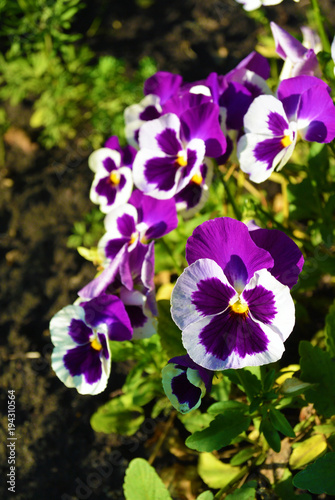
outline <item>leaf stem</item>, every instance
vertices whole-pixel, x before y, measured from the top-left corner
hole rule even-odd
[[[319,6],[318,0],[310,0],[314,13],[317,27],[320,36],[324,51],[329,52],[330,52],[330,43],[324,28],[324,22],[323,24],[324,19]]]

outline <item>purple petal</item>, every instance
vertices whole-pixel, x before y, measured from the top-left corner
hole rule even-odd
[[[179,151],[183,150],[182,144],[177,136],[177,131],[171,128],[167,128],[163,130],[163,131],[156,135],[156,139],[158,146],[166,155],[170,155],[172,156],[177,155]]]
[[[199,281],[197,288],[192,294],[191,299],[198,313],[203,316],[218,314],[223,311],[228,307],[230,299],[236,295],[235,290],[221,282],[217,277],[212,277]]]
[[[206,391],[210,391],[212,383],[213,374],[210,370],[205,369],[193,361],[188,354],[180,356],[177,356],[170,359],[169,362],[177,365],[180,367],[190,368],[198,371],[201,377],[204,382],[206,387]]]
[[[302,93],[297,111],[298,123],[298,128],[304,139],[308,141],[313,141],[321,143],[327,143],[332,141],[335,136],[335,106],[327,90],[322,86],[315,86]]]
[[[118,273],[121,262],[127,258],[127,248],[124,246],[104,271],[97,277],[90,282],[78,292],[79,296],[85,299],[91,299],[100,295],[104,292],[115,279]]]
[[[253,355],[265,351],[269,342],[264,332],[261,328],[259,324],[255,323],[250,317],[245,318],[240,315],[231,315],[229,311],[225,311],[221,316],[216,316],[204,327],[199,335],[200,342],[208,353],[223,361],[234,352],[241,358],[245,358],[246,355]]]
[[[263,56],[257,52],[253,51],[236,66],[235,71],[241,68],[244,68],[251,71],[255,73],[265,80],[269,79],[270,73],[270,66],[268,60]],[[234,70],[232,70],[227,76],[231,74]]]
[[[244,85],[236,82],[230,82],[227,88],[220,97],[219,104],[227,110],[226,125],[228,129],[240,130],[243,126],[243,119],[253,99],[250,91],[246,89]]]
[[[150,77],[145,81],[144,88],[144,95],[153,94],[159,96],[162,104],[177,92],[179,88],[182,84],[182,76],[178,75],[167,72],[160,71]]]
[[[195,386],[188,381],[187,377],[186,372],[174,377],[171,381],[171,385],[172,393],[178,398],[179,404],[183,404],[187,403],[188,407],[191,408],[195,407],[201,397],[201,389]]]
[[[97,327],[102,324],[106,324],[108,327],[108,335],[110,340],[128,340],[132,338],[132,330],[128,315],[122,302],[118,297],[106,294],[103,294],[87,302],[84,302],[80,304],[85,310],[85,319],[87,323],[94,327]]]
[[[271,21],[270,25],[275,42],[276,46],[276,51],[279,56],[283,59],[288,58],[295,62],[304,56],[308,49],[307,49],[295,38],[282,28],[275,23]]]
[[[299,76],[283,80],[280,84],[277,91],[278,98],[282,101],[287,117],[290,119],[295,117],[300,99],[301,94],[307,90],[314,86],[319,86],[323,87],[330,93],[331,89],[327,84],[317,77],[303,75],[305,76]]]
[[[282,138],[270,138],[260,142],[257,144],[253,151],[254,158],[258,161],[267,164],[267,170],[272,169],[274,161],[278,154],[282,152],[285,149],[282,144],[281,141]]]
[[[299,248],[294,242],[294,241],[281,231],[273,229],[263,229],[257,228],[254,230],[250,231],[250,235],[256,245],[268,251],[271,255],[274,261],[274,266],[268,269],[273,276],[282,283],[292,288],[296,284],[304,263],[304,258]]]
[[[238,291],[243,289],[246,284],[257,270],[265,268],[265,269],[273,267],[273,260],[269,253],[255,245],[250,236],[247,227],[241,222],[226,217],[210,220],[202,224],[195,229],[192,235],[188,240],[186,246],[186,257],[189,265],[199,259],[206,258],[214,260],[223,270],[228,279],[229,283]]]
[[[93,384],[102,378],[102,366],[100,358],[100,352],[92,348],[90,344],[84,344],[86,345],[81,345],[69,350],[64,356],[64,364],[72,377],[77,376],[84,375],[85,379],[88,384]]]
[[[89,340],[93,333],[92,329],[83,321],[79,319],[72,319],[72,320],[69,326],[68,332],[75,343],[80,344],[85,344],[89,342]]]
[[[264,324],[268,324],[272,322],[277,312],[275,305],[275,299],[274,295],[270,290],[266,290],[263,286],[259,285],[255,287],[255,288],[243,291],[242,295],[243,299],[247,302],[248,306],[253,317],[258,321]]]
[[[201,139],[205,142],[206,150],[206,156],[215,158],[223,154],[226,150],[226,139],[221,128],[219,118],[219,107],[213,103],[206,103],[190,109],[184,112],[181,116],[181,127],[183,138],[187,141],[189,141],[196,138]]]
[[[146,182],[154,186],[158,189],[162,191],[170,191],[174,187],[176,180],[176,176],[178,169],[175,165],[175,157],[152,157],[146,161],[144,168],[144,175]]]

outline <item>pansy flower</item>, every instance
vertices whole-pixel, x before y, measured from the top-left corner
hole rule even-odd
[[[150,121],[142,125],[139,134],[139,142],[140,148],[133,164],[134,184],[145,193],[159,199],[169,199],[187,186],[193,176],[197,174],[205,156],[215,158],[220,156],[226,151],[226,139],[220,127],[219,114],[219,107],[205,96],[187,94],[169,105],[179,113],[170,112],[155,120]]]
[[[173,406],[180,412],[185,414],[192,410],[196,409],[201,405],[201,400],[206,393],[210,391],[212,382],[213,372],[210,371],[196,364],[188,355],[173,357],[162,370],[162,382],[165,393]]]
[[[119,298],[115,296],[103,294],[99,297],[89,301],[79,300],[79,303],[65,307],[52,318],[50,324],[51,339],[55,347],[52,356],[52,367],[61,381],[68,387],[75,387],[80,394],[97,394],[105,390],[111,369],[111,355],[108,340],[128,340],[132,338],[132,328],[124,306]]]
[[[272,21],[270,25],[276,46],[276,52],[285,62],[280,75],[280,80],[283,80],[292,77],[303,75],[313,76],[318,67],[318,62],[315,51],[311,48],[307,48],[303,45],[295,38],[282,28]]]
[[[158,118],[163,114],[163,107],[167,100],[177,93],[182,83],[182,76],[163,71],[159,71],[145,81],[144,86],[144,98],[140,103],[132,105],[126,108],[124,113],[126,138],[130,144],[136,147],[138,146],[138,135],[141,125],[147,121]]]
[[[119,294],[129,317],[133,330],[133,338],[140,338],[149,337],[157,332],[157,306],[155,296],[155,289],[153,280],[154,274],[154,241],[145,246],[138,241],[135,248],[129,252],[125,244],[115,257],[99,275],[79,291],[79,296],[84,299],[91,299],[97,297],[102,294]]]
[[[178,224],[176,209],[176,203],[172,200],[158,200],[144,194],[136,189],[132,194],[128,203],[123,205],[107,214],[104,221],[106,232],[99,242],[98,246],[107,259],[112,260],[125,244],[129,252],[136,246],[138,241],[146,245],[150,240],[159,238],[176,228]]]
[[[131,194],[133,187],[132,170],[131,172],[132,165],[136,152],[130,145],[123,148],[119,148],[117,138],[113,137],[107,141],[106,146],[95,151],[90,156],[88,162],[91,169],[95,174],[90,193],[90,198],[93,203],[100,205],[100,209],[103,213],[107,213],[113,208],[127,202]]]
[[[273,256],[278,257],[276,252],[271,253],[258,245],[253,241],[245,224],[229,218],[218,218],[204,223],[197,227],[187,242],[186,255],[189,266],[178,279],[171,296],[171,314],[175,322],[182,331],[183,345],[192,360],[204,368],[211,370],[219,370],[267,364],[280,359],[284,350],[284,342],[291,332],[295,322],[294,304],[288,287],[274,277],[270,270],[276,269],[276,273],[283,274],[293,265],[281,259],[274,260]]]
[[[259,183],[267,179],[275,169],[279,170],[287,163],[293,152],[299,134],[304,140],[325,143],[331,142],[335,136],[335,108],[329,93],[329,88],[323,81],[311,76],[301,76],[282,81],[278,89],[278,99],[272,96],[260,96],[254,100],[244,118],[244,128],[246,133],[240,139],[237,146],[237,153],[242,170],[250,175],[252,181]]]

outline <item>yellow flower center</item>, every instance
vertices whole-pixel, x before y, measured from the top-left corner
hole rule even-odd
[[[198,185],[202,185],[201,184],[203,180],[203,178],[200,172],[196,174],[191,178],[191,182],[192,182]]]
[[[109,177],[110,182],[114,185],[118,185],[120,182],[120,174],[115,170],[113,171],[112,171]]]
[[[183,151],[182,151],[178,153],[175,163],[176,163],[178,167],[183,167],[187,165],[187,157],[185,152]]]
[[[92,342],[91,340],[91,347],[96,350],[99,351],[102,349],[102,346],[98,339],[95,338]]]
[[[248,314],[249,310],[249,308],[247,304],[245,303],[243,303],[239,300],[238,300],[232,304],[230,304],[230,307],[231,313],[240,315],[245,317],[246,318]]]
[[[292,145],[292,141],[289,135],[285,135],[281,140],[281,143],[284,148],[288,147],[291,143]]]
[[[132,233],[131,238],[129,242],[129,245],[131,245],[136,242],[136,241],[138,237],[138,233],[137,232],[133,232],[135,233]]]

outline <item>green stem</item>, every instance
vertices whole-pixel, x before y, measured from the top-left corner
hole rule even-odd
[[[242,386],[250,402],[253,400],[253,396],[248,389],[248,385],[249,384],[245,383],[245,373],[243,368],[241,369],[237,369],[236,372]]]
[[[176,269],[176,271],[180,276],[184,270],[179,264],[175,258],[172,250],[164,238],[160,238],[159,242],[163,245],[168,254],[173,262]]]
[[[241,221],[242,217],[241,211],[240,211],[235,202],[235,200],[228,186],[228,184],[225,180],[223,174],[222,176],[222,180],[228,199],[232,207],[234,212],[237,219]]]
[[[330,43],[324,28],[324,22],[323,24],[324,19],[320,10],[319,3],[318,5],[318,0],[310,0],[314,13],[318,31],[320,36],[323,47],[323,51],[330,52]]]

